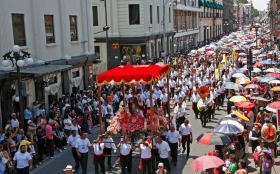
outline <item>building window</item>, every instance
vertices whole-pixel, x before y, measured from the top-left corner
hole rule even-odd
[[[169,23],[171,23],[171,8],[169,8]]]
[[[98,26],[98,13],[97,6],[92,6],[93,20],[93,26]]]
[[[71,41],[77,41],[78,39],[77,23],[77,16],[69,16],[70,24],[70,33]]]
[[[157,6],[157,23],[159,24],[160,19],[160,15],[159,12],[160,14],[159,10],[159,6]]]
[[[153,16],[152,9],[152,5],[150,5],[150,24],[154,23],[153,22]]]
[[[13,28],[14,44],[17,45],[22,46],[26,46],[26,41],[25,30],[24,19],[24,15],[22,14],[12,14],[12,22]]]
[[[48,85],[50,85],[58,83],[58,79],[57,76],[52,76],[54,77],[50,77],[47,81]]]
[[[100,47],[98,46],[94,46],[95,53],[99,53],[100,55]]]
[[[55,43],[54,27],[53,19],[53,15],[45,15],[44,18],[45,25],[46,41],[47,45],[49,43]]]
[[[80,77],[80,72],[78,68],[73,69],[71,71],[72,75],[72,79],[75,78]]]
[[[130,4],[129,7],[129,24],[132,25],[140,24],[140,9],[139,4]]]

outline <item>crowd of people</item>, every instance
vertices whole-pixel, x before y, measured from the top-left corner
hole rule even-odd
[[[132,151],[136,150],[140,152],[141,161],[139,167],[143,170],[143,174],[151,174],[155,170],[157,174],[169,173],[171,169],[170,160],[176,168],[177,163],[178,147],[182,147],[182,154],[186,153],[188,159],[190,154],[190,145],[193,141],[192,126],[186,118],[186,112],[187,102],[192,102],[192,109],[196,119],[201,119],[201,127],[206,127],[207,123],[215,118],[215,111],[226,104],[228,114],[225,119],[237,121],[242,127],[242,131],[229,135],[231,143],[220,145],[216,145],[214,151],[210,151],[207,155],[216,156],[223,160],[226,165],[206,170],[210,173],[247,174],[249,147],[251,147],[256,167],[263,173],[267,174],[271,173],[277,150],[277,129],[275,108],[268,107],[271,102],[279,100],[275,92],[271,91],[275,83],[264,82],[260,81],[266,74],[266,69],[273,69],[278,71],[276,67],[278,63],[265,64],[258,60],[261,53],[267,55],[269,51],[267,45],[261,43],[257,46],[251,46],[260,51],[255,55],[256,66],[261,66],[261,71],[253,73],[245,67],[241,67],[244,63],[242,56],[246,52],[243,48],[254,41],[250,27],[226,36],[219,41],[194,51],[187,55],[182,55],[169,58],[171,63],[169,83],[166,77],[153,84],[153,95],[149,90],[149,86],[142,83],[136,83],[132,86],[125,86],[123,94],[121,85],[102,85],[100,103],[98,101],[97,86],[90,86],[85,90],[78,90],[74,93],[62,95],[57,101],[52,101],[49,107],[49,113],[46,113],[44,102],[35,101],[32,106],[27,105],[24,111],[24,128],[21,124],[19,113],[12,113],[11,118],[7,119],[4,130],[0,132],[0,158],[0,173],[12,173],[15,169],[18,174],[26,173],[34,167],[38,167],[45,159],[56,157],[55,152],[61,152],[67,150],[72,153],[75,163],[74,171],[78,171],[81,166],[83,174],[87,174],[87,162],[89,152],[94,156],[95,173],[105,173],[106,156],[109,169],[112,167],[111,159],[112,153],[116,154],[119,148],[119,157],[122,173],[132,173]],[[110,124],[111,119],[119,109],[129,102],[130,98],[136,98],[138,107],[145,118],[152,104],[154,108],[162,108],[169,124],[165,125],[164,131],[157,134],[147,131],[141,142],[135,142],[133,135],[126,131],[120,131],[120,140],[116,144],[107,128]],[[101,104],[101,112],[105,128],[105,133],[100,135],[91,143],[87,137],[87,133],[91,135],[93,128],[100,126],[99,119],[99,108]],[[173,107],[174,114],[168,115],[169,104]],[[247,118],[239,117],[236,111]],[[233,102],[232,97],[241,98]],[[251,74],[252,73],[252,79],[245,77]],[[246,89],[246,85],[254,86]],[[240,101],[248,101],[238,105]],[[221,46],[227,44],[227,49]],[[266,33],[259,35],[265,37]],[[236,51],[238,55],[231,54]],[[168,95],[170,90],[170,102]],[[152,95],[152,101],[150,101],[150,95]],[[157,166],[157,171],[153,168]],[[274,80],[278,78],[270,78]]]

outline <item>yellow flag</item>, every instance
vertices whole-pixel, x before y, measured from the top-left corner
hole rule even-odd
[[[236,59],[237,54],[234,49],[232,52],[232,59]]]
[[[222,64],[223,63],[225,63],[226,67],[227,65],[227,59],[226,54],[223,54]]]
[[[215,73],[214,76],[215,74],[215,79],[218,79],[219,77],[220,70],[218,68],[216,70],[215,68]]]
[[[177,64],[176,59],[176,57],[173,63],[173,65],[176,65]]]
[[[220,71],[218,72],[220,72],[223,66],[222,64],[219,64],[217,69]]]
[[[178,61],[179,64],[181,62],[181,58],[179,58]]]

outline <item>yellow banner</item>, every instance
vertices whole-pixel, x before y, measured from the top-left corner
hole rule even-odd
[[[219,73],[222,69],[222,66],[224,65],[220,64],[219,64],[217,70],[218,68]]]
[[[237,55],[237,54],[234,49],[232,52],[232,59],[235,59],[236,61]]]
[[[223,63],[225,63],[226,67],[227,65],[227,59],[226,54],[223,54],[222,64]]]
[[[176,65],[177,63],[177,59],[175,57],[175,62],[174,60],[173,65]]]
[[[219,77],[220,71],[217,67],[217,69],[215,69],[214,76],[215,74],[215,79],[218,79]]]

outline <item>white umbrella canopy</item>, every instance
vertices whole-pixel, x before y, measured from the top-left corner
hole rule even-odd
[[[269,81],[269,84],[280,84],[280,80],[271,80],[273,81]]]
[[[221,121],[220,124],[229,124],[237,126],[241,131],[242,129],[242,133],[244,130],[244,126],[241,124],[236,120],[223,120],[225,121]]]
[[[278,73],[280,71],[278,69],[274,68],[269,68],[263,71],[266,72],[274,72]]]
[[[241,77],[245,77],[245,75],[241,73],[236,73],[231,76],[237,78]]]

